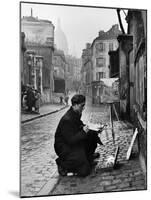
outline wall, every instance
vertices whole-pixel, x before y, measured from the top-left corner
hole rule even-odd
[[[130,69],[133,75],[130,77],[133,87],[131,87],[130,99],[131,107],[131,119],[134,123],[134,126],[138,128],[138,138],[139,156],[141,165],[145,175],[146,175],[147,167],[147,124],[146,126],[147,120],[147,86],[147,79],[146,75],[147,71],[147,62],[146,57],[147,53],[146,44],[147,40],[146,35],[147,26],[146,21],[146,11],[129,11],[127,19],[128,23],[128,33],[129,33],[134,36],[133,37],[133,50],[129,55]]]
[[[32,43],[27,43],[27,48],[28,50],[32,50],[38,55],[42,56],[43,58],[42,76],[42,82],[43,92],[45,93],[41,94],[45,96],[42,101],[42,103],[49,102],[51,102],[51,98],[53,89],[53,72],[52,59],[52,55],[53,51],[51,47],[42,45],[40,45]]]
[[[53,24],[49,21],[39,20],[37,18],[31,17],[23,17],[21,21],[21,31],[25,33],[26,35],[26,42],[31,41],[35,43],[45,44],[47,40],[47,38],[52,38],[53,41],[54,35],[54,28]]]
[[[120,88],[120,115],[122,119],[129,119],[130,111],[130,77],[129,64],[129,60],[128,56],[130,52],[131,51],[133,46],[132,41],[133,41],[133,37],[132,35],[124,34],[118,36],[119,46],[119,68]]]
[[[45,20],[41,20],[37,18],[36,18],[31,15],[32,16],[23,17],[21,20],[21,29],[25,34],[25,41],[27,48],[27,52],[28,50],[32,50],[34,51],[36,55],[44,57],[43,58],[42,77],[42,82],[43,92],[45,93],[42,94],[43,103],[47,102],[51,102],[51,99],[53,87],[53,73],[52,58],[54,43],[54,25],[50,22],[52,21]],[[26,78],[28,82],[28,76],[30,76],[29,71],[27,65],[27,76]]]

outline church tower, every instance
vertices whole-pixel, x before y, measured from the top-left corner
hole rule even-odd
[[[59,18],[57,24],[57,26],[55,32],[55,38],[54,36],[55,42],[57,49],[63,50],[65,55],[68,55],[68,44],[66,36],[61,27],[61,23]]]

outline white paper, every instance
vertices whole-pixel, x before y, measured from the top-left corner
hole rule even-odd
[[[101,129],[101,125],[99,124],[88,123],[87,126],[88,124],[89,129],[96,131],[99,131]]]

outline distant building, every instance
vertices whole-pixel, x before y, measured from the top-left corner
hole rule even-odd
[[[82,60],[73,56],[69,55],[66,55],[66,61],[67,63],[66,76],[67,74],[66,79],[66,88],[70,90],[74,90],[75,89],[74,85],[78,83],[78,86],[76,87],[79,87],[81,78],[81,74]]]
[[[81,79],[81,72],[82,62],[81,58],[75,58],[75,63],[73,71],[74,69],[74,76],[75,80],[80,81]]]
[[[111,51],[117,50],[118,46],[117,36],[121,33],[119,29],[117,23],[115,26],[114,24],[110,30],[106,32],[102,31],[100,31],[98,37],[94,39],[93,43],[92,44],[92,56],[93,74],[93,80],[95,81],[99,81],[103,78],[109,78],[109,57],[108,52]]]
[[[88,43],[87,42],[85,50],[84,48],[83,50],[82,57],[82,61],[81,78],[81,88],[82,92],[90,96],[92,96],[92,85],[93,77],[92,60],[92,52],[91,45],[92,44]]]
[[[55,31],[55,44],[57,49],[63,50],[65,55],[69,54],[68,53],[68,44],[66,36],[62,29],[60,19],[58,19],[58,23]]]
[[[66,61],[64,53],[62,50],[59,50],[55,49],[53,57],[53,66],[54,72],[53,76],[54,82],[54,87],[53,91],[56,93],[64,93],[65,91],[65,79],[66,65]]]
[[[82,69],[83,85],[85,84],[86,93],[93,98],[93,102],[101,103],[101,95],[103,90],[102,89],[102,83],[101,79],[108,78],[110,77],[110,73],[109,66],[110,62],[109,51],[114,51],[118,49],[118,43],[117,36],[121,33],[117,24],[116,24],[112,26],[110,30],[106,32],[103,31],[99,31],[99,35],[93,41],[91,45],[87,45],[86,49],[83,50],[82,57]]]
[[[44,20],[33,17],[32,10],[31,11],[31,16],[27,16],[22,18],[21,21],[21,31],[25,33],[25,42],[27,50],[26,59],[27,61],[26,68],[29,68],[29,72],[30,72],[32,67],[32,71],[33,72],[29,73],[29,80],[27,78],[27,84],[32,84],[35,88],[38,87],[36,83],[38,79],[41,83],[39,83],[41,86],[42,98],[42,102],[51,102],[51,99],[53,87],[53,74],[52,57],[54,49],[54,26],[51,21],[47,20]],[[40,70],[38,73],[37,70],[38,66],[42,68]]]

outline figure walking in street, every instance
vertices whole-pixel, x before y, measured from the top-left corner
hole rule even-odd
[[[62,106],[63,102],[63,96],[61,94],[60,99],[60,103]]]
[[[29,86],[27,92],[27,96],[26,101],[27,99],[27,105],[28,109],[27,110],[28,112],[32,112],[32,108],[34,107],[35,101],[35,97],[34,92],[31,86]]]
[[[40,92],[37,90],[35,90],[35,112],[39,114],[40,102]]]
[[[55,137],[55,141],[54,145],[55,151],[58,156],[56,160],[57,165],[58,167],[58,171],[60,175],[67,175],[68,172],[76,173],[78,176],[82,176],[82,177],[86,176],[90,174],[91,170],[95,163],[94,164],[94,159],[99,156],[99,154],[94,152],[97,146],[97,143],[101,145],[102,145],[102,141],[101,143],[99,136],[98,138],[98,132],[96,131],[89,130],[88,126],[84,124],[81,120],[82,112],[84,110],[85,104],[86,99],[84,95],[77,94],[72,97],[71,101],[72,105],[70,108],[61,119],[56,130]]]
[[[69,96],[67,95],[66,94],[64,101],[65,99],[65,104],[68,105]]]

